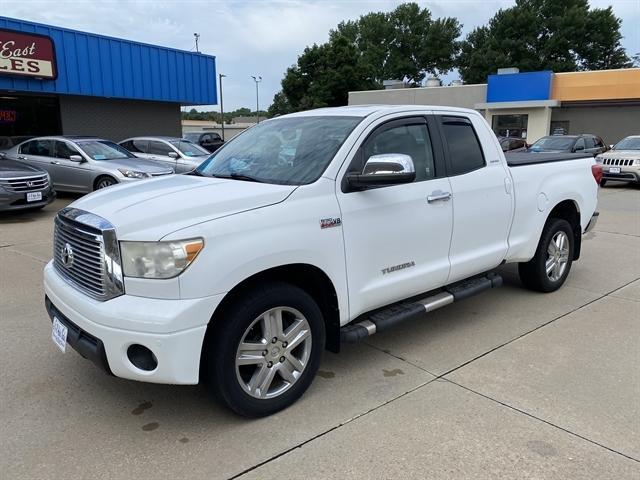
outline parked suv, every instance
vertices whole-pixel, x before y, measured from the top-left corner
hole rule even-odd
[[[600,185],[604,187],[608,180],[617,180],[636,183],[640,183],[640,135],[636,135],[626,137],[619,142],[609,151],[603,154],[598,155],[596,159],[598,163],[603,165],[603,176]]]
[[[185,173],[191,171],[200,165],[210,154],[210,152],[196,144],[188,140],[175,137],[163,137],[140,137],[130,138],[119,143],[119,145],[131,152],[137,157],[155,161],[161,162],[167,166],[174,169],[176,173]]]
[[[4,152],[7,158],[28,164],[48,172],[55,190],[85,193],[119,183],[124,183],[174,173],[173,169],[164,166],[160,163],[138,158],[130,152],[111,141],[93,137],[67,136],[38,137],[22,143]]]
[[[220,135],[214,132],[189,132],[184,135],[184,138],[190,141],[199,145],[204,148],[208,151],[212,153],[222,146],[225,142],[220,136]]]
[[[606,152],[608,149],[600,137],[590,134],[581,134],[579,135],[552,135],[543,137],[536,141],[529,147],[528,151],[533,152],[560,153],[587,153],[594,156],[598,154]]]

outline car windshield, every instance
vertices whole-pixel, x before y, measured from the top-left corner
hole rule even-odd
[[[185,134],[184,133],[184,138],[188,140],[193,142],[197,142],[198,141],[201,134],[197,132],[190,132]]]
[[[168,142],[178,149],[182,153],[186,156],[201,156],[208,155],[211,153],[206,150],[198,145],[188,140],[173,140]]]
[[[328,116],[320,117],[303,117],[283,118],[266,121],[249,129],[226,144],[202,164],[197,170],[198,174],[287,185],[301,185],[314,182],[321,176],[346,138],[360,121],[362,117]]]
[[[615,145],[612,150],[640,150],[640,137],[626,137]]]
[[[570,150],[575,140],[575,137],[551,136],[547,136],[549,137],[544,137],[536,141],[531,147],[532,150],[544,151],[545,150]]]
[[[86,141],[77,141],[76,143],[88,156],[94,160],[112,160],[130,158],[136,158],[135,156],[122,147],[115,143],[107,140],[90,140]]]

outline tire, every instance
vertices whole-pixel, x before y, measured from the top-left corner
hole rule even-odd
[[[574,251],[574,233],[570,223],[563,219],[549,218],[544,228],[534,257],[528,262],[519,264],[519,275],[522,282],[527,288],[544,293],[552,292],[560,288],[564,283],[571,269]],[[547,266],[553,266],[551,272],[547,273]]]
[[[325,326],[321,311],[312,297],[300,288],[284,283],[279,282],[245,291],[233,301],[218,318],[218,323],[206,337],[203,370],[204,378],[220,401],[239,415],[250,417],[261,417],[275,413],[291,405],[301,397],[313,380],[318,369],[325,342]],[[246,346],[243,353],[240,347],[241,343]],[[278,328],[278,317],[283,327]]]
[[[107,176],[100,176],[95,182],[94,187],[94,191],[114,185],[118,183],[113,177]]]
[[[601,179],[600,184],[601,187],[605,187],[607,183],[607,180],[603,179]]]

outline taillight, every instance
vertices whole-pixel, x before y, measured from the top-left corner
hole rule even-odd
[[[591,166],[591,168],[592,174],[597,184],[599,185],[601,181],[603,174],[603,170],[601,165],[599,164],[595,164]]]

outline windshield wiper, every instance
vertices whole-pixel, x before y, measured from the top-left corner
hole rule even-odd
[[[238,173],[232,173],[228,175],[223,175],[213,174],[212,176],[216,178],[219,178],[230,179],[248,181],[260,183],[265,183],[264,181],[251,176],[246,175]]]

